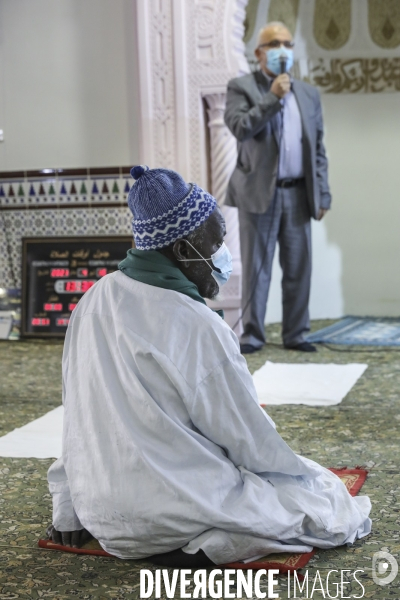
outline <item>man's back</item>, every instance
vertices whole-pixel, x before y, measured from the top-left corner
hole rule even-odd
[[[239,354],[230,328],[210,309],[179,293],[146,285],[117,272],[102,279],[80,302],[74,313],[66,340],[63,363],[65,419],[63,457],[75,510],[82,524],[112,552],[125,555],[124,531],[129,541],[129,556],[140,557],[169,550],[170,537],[175,530],[177,517],[181,522],[182,536],[176,534],[176,547],[181,547],[205,529],[205,516],[213,505],[217,505],[240,477],[222,449],[199,434],[190,416],[198,386],[230,353]],[[202,507],[199,514],[184,515],[187,504]],[[199,502],[200,487],[205,494]]]

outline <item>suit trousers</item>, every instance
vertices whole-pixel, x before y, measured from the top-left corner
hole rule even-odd
[[[241,344],[250,344],[259,349],[265,342],[265,328],[264,323],[271,276],[272,266],[276,243],[279,242],[279,259],[283,274],[282,281],[282,298],[283,304],[282,337],[285,346],[295,346],[304,340],[304,333],[309,332],[309,313],[308,308],[311,279],[311,231],[310,214],[304,181],[291,188],[277,188],[274,198],[266,212],[261,214],[252,213],[239,209],[239,220],[242,266],[242,307],[243,333],[240,340]]]

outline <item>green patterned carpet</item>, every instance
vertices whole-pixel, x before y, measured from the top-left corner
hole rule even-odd
[[[364,569],[357,575],[365,588],[364,596],[359,585],[345,586],[343,597],[357,596],[377,600],[398,600],[400,596],[400,572],[393,584],[383,587],[375,584],[371,577],[372,555],[381,549],[388,551],[400,561],[400,458],[399,437],[400,415],[400,352],[358,347],[349,348],[335,347],[342,352],[321,348],[317,354],[303,355],[280,348],[279,325],[269,327],[269,340],[277,346],[270,345],[247,360],[252,373],[268,359],[277,362],[308,362],[329,363],[367,362],[369,368],[344,401],[337,407],[317,408],[292,406],[272,407],[269,411],[283,437],[294,450],[327,466],[347,466],[368,465],[370,474],[363,489],[371,498],[373,506],[373,534],[351,547],[317,552],[307,567],[312,583],[318,569],[323,580],[330,569]],[[46,482],[46,472],[52,460],[0,458],[0,599],[53,598],[139,598],[139,572],[141,568],[154,568],[144,561],[126,561],[86,556],[78,556],[38,550],[36,544],[51,519],[51,503]],[[62,344],[58,342],[4,342],[0,343],[0,436],[44,414],[61,403],[61,363]],[[281,599],[288,598],[286,578],[280,578],[277,590]],[[300,594],[296,597],[325,598],[321,591],[310,595]],[[313,331],[331,323],[326,321],[317,321],[313,323]],[[331,587],[330,594],[335,598],[336,588]]]

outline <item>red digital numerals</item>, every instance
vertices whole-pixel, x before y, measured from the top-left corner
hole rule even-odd
[[[65,291],[68,292],[74,292],[79,290],[76,288],[80,287],[80,282],[76,281],[68,281],[66,282],[65,283]]]
[[[70,273],[70,270],[66,268],[52,268],[51,271],[50,276],[53,278],[68,277]]]
[[[50,319],[48,318],[32,318],[31,321],[31,325],[34,326],[49,326],[50,324]]]
[[[77,303],[69,303],[68,308],[68,310],[72,312],[76,307],[77,305]]]
[[[68,326],[69,322],[69,318],[57,318],[56,323],[57,326]]]
[[[86,268],[78,268],[77,271],[77,276],[80,277],[88,277],[89,273],[88,269]]]
[[[95,282],[93,281],[82,281],[81,284],[81,292],[85,292],[93,286]]]
[[[45,303],[44,305],[44,309],[46,312],[61,311],[62,311],[63,307],[64,306],[60,303]]]
[[[65,292],[71,292],[84,293],[94,285],[95,281],[87,280],[71,280],[65,282]]]
[[[97,268],[96,271],[96,276],[100,278],[106,275],[107,275],[107,268]]]

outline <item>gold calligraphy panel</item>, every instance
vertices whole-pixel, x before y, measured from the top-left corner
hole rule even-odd
[[[379,46],[385,48],[394,48],[400,45],[400,0],[368,0],[368,17],[369,29],[372,40]]]
[[[400,58],[386,58],[360,59],[323,59],[309,62],[307,81],[318,87],[322,93],[365,93],[400,92]]]
[[[244,43],[248,43],[253,36],[254,31],[257,18],[258,9],[260,0],[249,0],[246,9],[246,14],[244,23],[245,31],[243,39]]]
[[[330,50],[341,48],[349,39],[351,27],[351,0],[316,0],[315,5],[313,29],[315,39],[321,47]]]
[[[280,21],[284,23],[292,34],[294,36],[296,28],[298,13],[299,0],[271,0],[268,11],[268,22],[275,21]]]

